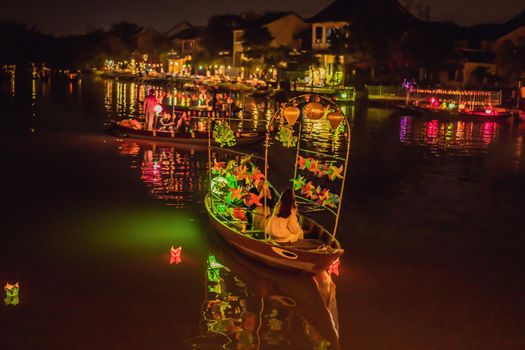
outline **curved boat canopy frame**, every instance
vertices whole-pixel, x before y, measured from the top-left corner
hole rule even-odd
[[[343,135],[346,139],[346,146],[345,157],[339,157],[329,154],[307,150],[301,148],[301,139],[302,125],[300,121],[298,127],[299,131],[296,143],[296,156],[294,161],[297,162],[300,151],[307,151],[308,153],[320,155],[327,159],[337,160],[344,162],[344,167],[339,196],[339,203],[335,211],[328,208],[324,208],[335,216],[335,221],[331,236],[335,238],[338,226],[344,191],[345,181],[347,176],[349,153],[350,155],[350,142],[351,138],[350,127],[347,118],[341,108],[330,99],[320,95],[314,94],[304,94],[295,97],[282,104],[267,124],[267,129],[265,142],[264,163],[264,168],[265,182],[268,178],[269,151],[270,143],[270,135],[276,121],[284,119],[292,127],[301,115],[315,123],[325,119],[328,119],[333,129],[337,129],[341,124],[344,129]],[[265,239],[268,239],[268,235],[265,221]],[[294,172],[294,180],[297,175],[297,163]],[[266,196],[264,198],[264,207],[267,207]]]

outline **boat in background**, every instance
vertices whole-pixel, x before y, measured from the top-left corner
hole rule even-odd
[[[451,105],[450,108],[437,107],[429,103],[413,103],[408,105],[400,105],[396,106],[397,110],[403,113],[407,113],[416,116],[444,119],[462,119],[476,121],[474,120],[487,121],[505,121],[513,115],[512,110],[496,107],[489,106],[483,109],[476,109],[472,110],[467,108],[460,108]]]
[[[110,124],[110,132],[119,137],[132,138],[173,143],[195,144],[208,145],[208,131],[204,129],[186,132],[184,131],[162,130],[145,130],[140,122],[135,119],[127,119],[119,122],[113,121]],[[265,139],[265,131],[256,131],[243,130],[234,132],[236,144],[241,145],[246,145],[259,143]],[[214,146],[221,146],[214,138],[210,143]]]

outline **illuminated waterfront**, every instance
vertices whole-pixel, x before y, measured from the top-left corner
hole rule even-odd
[[[246,301],[243,331],[257,335],[249,320],[258,319],[264,288],[281,284],[256,267],[227,261],[236,254],[211,236],[202,202],[207,149],[117,139],[103,132],[107,120],[133,113],[144,88],[133,84],[84,79],[79,82],[2,82],[1,106],[4,123],[0,144],[4,150],[2,232],[0,248],[0,281],[20,281],[20,305],[0,308],[1,348],[73,348],[78,349],[111,348],[143,349],[191,348],[192,344],[214,346],[229,342],[222,336],[207,339],[205,330],[238,318],[234,312],[218,317],[208,290],[210,255],[231,271],[217,271],[224,276],[226,290]],[[488,349],[521,349],[523,342],[524,311],[522,273],[524,262],[521,252],[525,185],[524,124],[427,120],[408,116],[393,117],[389,110],[348,106],[352,129],[351,166],[339,238],[346,251],[341,261],[340,276],[334,276],[341,349],[403,349],[407,348]],[[287,308],[274,299],[266,299],[261,340],[277,342],[276,348],[313,348],[323,337],[310,337],[306,329],[326,332],[332,325],[322,320],[310,321],[302,308]],[[170,246],[182,246],[182,263],[169,265]],[[255,104],[262,115],[271,115],[272,105]],[[328,129],[312,130],[312,135],[321,135],[320,148]],[[299,295],[281,290],[281,294],[298,300]],[[235,282],[235,277],[247,285],[245,293]],[[298,279],[295,286],[308,286],[308,280]],[[236,323],[226,334],[234,340]],[[289,329],[279,332],[279,321]],[[257,277],[246,278],[246,270]],[[234,308],[241,301],[229,301]]]

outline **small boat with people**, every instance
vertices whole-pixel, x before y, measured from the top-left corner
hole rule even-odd
[[[434,97],[427,99],[416,100],[408,104],[395,106],[400,112],[407,113],[418,116],[445,119],[462,119],[474,121],[478,120],[483,121],[501,121],[505,120],[513,115],[512,110],[494,106],[489,104],[482,106],[469,105],[468,103],[458,103],[454,101],[440,100]]]
[[[264,165],[260,167],[249,157],[236,158],[226,162],[218,162],[209,155],[209,166],[210,188],[205,200],[205,206],[211,224],[217,233],[240,252],[274,267],[313,274],[326,270],[336,263],[344,251],[336,238],[348,161],[350,141],[350,130],[343,112],[333,101],[315,94],[307,94],[293,98],[281,106],[268,123],[266,135]],[[333,142],[341,137],[346,140],[345,157],[336,156],[328,152],[318,152],[308,148],[301,140],[302,123],[296,123],[301,115],[311,123],[328,121],[334,134]],[[293,186],[278,192],[268,180],[269,156],[270,143],[273,151],[283,153],[279,148],[295,148],[296,157],[293,161]],[[321,225],[313,216],[328,218]],[[276,142],[271,142],[269,137],[275,137]],[[279,129],[275,136],[271,131]]]
[[[186,125],[177,127],[171,124],[173,121],[164,122],[160,120],[159,124],[164,123],[164,124],[152,130],[148,130],[144,128],[144,124],[136,118],[130,118],[119,121],[111,121],[111,131],[120,137],[143,139],[155,141],[190,144],[198,144],[207,145],[210,136],[207,129],[207,125],[213,122],[201,117],[191,118],[187,116],[187,121],[181,122]],[[217,146],[221,146],[224,142],[228,142],[238,145],[247,145],[262,142],[265,138],[265,130],[243,130],[241,129],[233,130],[225,126],[220,128],[220,131],[211,131],[212,145]],[[228,121],[217,120],[215,124],[227,125]],[[195,125],[194,129],[189,125]],[[228,133],[228,135],[223,134]]]
[[[192,144],[207,144],[209,138],[213,138],[210,144],[222,146],[226,145],[231,146],[238,144],[243,145],[256,143],[265,139],[266,131],[265,125],[261,126],[261,122],[249,118],[249,116],[239,115],[234,116],[230,109],[220,108],[214,108],[206,105],[183,108],[177,108],[173,105],[160,104],[155,97],[155,90],[151,89],[142,106],[145,112],[144,123],[135,117],[111,122],[111,130],[119,136],[168,142]]]

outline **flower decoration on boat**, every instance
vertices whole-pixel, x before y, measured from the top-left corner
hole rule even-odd
[[[331,193],[329,189],[324,189],[319,192],[318,197],[319,197],[317,203],[318,204],[323,206],[328,207],[336,208],[338,203],[339,203],[339,196],[333,193]]]
[[[314,159],[310,159],[310,166],[306,169],[312,173],[317,176],[319,175],[321,170],[320,169],[319,167],[320,165],[319,161]]]
[[[296,179],[292,179],[293,187],[294,191],[297,191],[302,189],[306,184],[306,179],[301,175],[299,175]]]
[[[335,181],[337,179],[344,179],[342,174],[344,169],[343,164],[338,167],[333,164],[333,162],[323,162],[316,160],[313,158],[305,158],[299,155],[296,164],[300,170],[306,170],[312,173],[314,176],[319,177],[327,176],[331,181]]]
[[[15,306],[19,304],[19,282],[15,283],[16,284],[11,284],[7,282],[4,287],[5,295],[4,301],[6,305],[10,305]]]
[[[261,207],[262,205],[261,201],[260,203],[261,198],[262,197],[252,192],[248,192],[243,198],[244,203],[249,207],[250,207],[253,205],[255,205]]]
[[[248,169],[246,165],[244,164],[240,164],[236,169],[234,173],[236,177],[237,181],[241,181],[250,178],[250,174],[248,174]]]
[[[243,192],[243,188],[241,187],[237,188],[230,188],[230,197],[229,195],[230,202],[232,202],[237,199],[237,200],[241,200],[243,195],[242,192]]]
[[[236,207],[232,209],[232,217],[238,220],[245,221],[247,220],[245,213],[245,210],[241,209],[243,208],[238,208]]]
[[[311,158],[305,158],[299,155],[298,157],[297,164],[298,165],[300,170],[303,170],[311,166],[310,165]]]
[[[224,177],[220,176],[215,176],[211,181],[210,188],[212,193],[217,196],[223,198],[225,197],[229,189],[229,184],[228,180]]]
[[[296,146],[297,138],[293,133],[293,129],[292,126],[286,125],[282,125],[279,130],[276,136],[276,140],[280,141],[283,146],[283,147],[290,148]]]
[[[263,173],[256,167],[252,170],[252,173],[250,177],[250,178],[253,184],[257,186],[261,181],[264,181],[265,177]]]
[[[338,178],[341,179],[343,179],[343,177],[342,173],[344,169],[342,165],[338,167],[334,166],[335,165],[330,165],[328,171],[325,173],[332,182]]]
[[[219,122],[217,122],[215,126],[213,132],[214,130],[215,141],[221,146],[219,147],[230,146],[234,146],[236,143],[236,139],[234,134],[230,127],[227,123]]]
[[[215,159],[213,162],[213,165],[211,169],[213,173],[215,173],[221,175],[224,173],[225,169],[225,162],[217,162]]]
[[[308,198],[314,200],[316,200],[318,197],[316,188],[311,181],[305,184],[301,189],[301,193],[305,195],[307,199]]]

